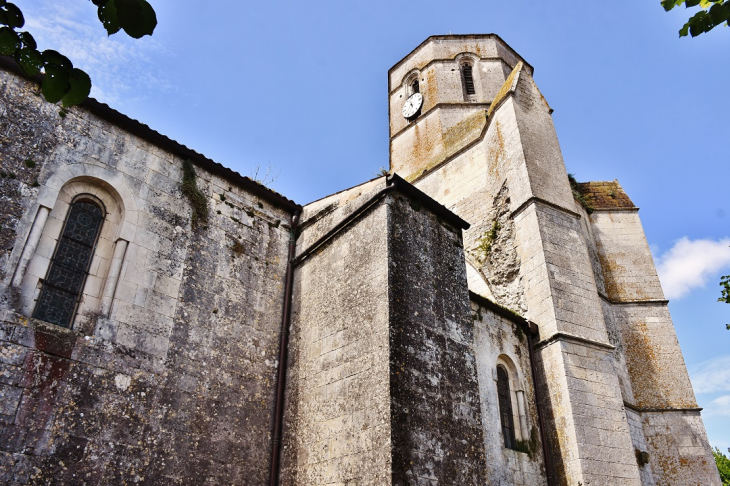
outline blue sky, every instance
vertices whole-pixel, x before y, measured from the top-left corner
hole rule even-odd
[[[718,303],[720,274],[730,274],[730,157],[728,150],[730,29],[724,27],[694,39],[678,38],[677,32],[690,13],[681,8],[666,14],[657,0],[600,2],[479,1],[278,1],[263,2],[152,0],[160,23],[153,37],[135,41],[118,34],[107,39],[88,0],[16,0],[41,48],[56,48],[91,75],[94,85],[92,95],[128,115],[246,175],[272,166],[279,175],[272,188],[302,204],[371,178],[379,168],[388,166],[387,70],[431,34],[497,33],[535,67],[535,79],[550,104],[566,164],[579,180],[618,180],[641,210],[640,215],[661,276],[679,338],[712,444],[730,448],[730,330],[730,305]]]

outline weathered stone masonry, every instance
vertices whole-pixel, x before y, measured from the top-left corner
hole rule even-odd
[[[53,243],[63,223],[67,192],[114,193],[118,231],[97,247],[80,312],[71,331],[23,316],[24,302],[32,298],[33,289],[9,287],[6,293],[2,323],[0,482],[7,484],[116,484],[136,482],[144,484],[185,484],[216,483],[261,484],[268,479],[270,436],[289,212],[272,204],[278,197],[250,193],[235,177],[226,178],[197,166],[197,183],[209,202],[208,227],[191,230],[191,213],[180,192],[182,158],[85,110],[73,108],[64,119],[37,95],[35,84],[4,72],[2,79],[3,132],[7,134],[1,149],[3,172],[16,174],[2,179],[4,205],[2,235],[7,284],[40,205],[51,209],[44,231]],[[122,244],[125,248],[109,315],[100,312],[112,254]],[[36,275],[42,277],[54,247],[40,239],[23,282]]]
[[[572,184],[568,180],[548,104],[535,83],[533,68],[496,35],[448,35],[429,38],[389,70],[390,174],[301,206],[92,99],[63,115],[38,95],[38,79],[25,79],[7,59],[0,62],[0,484],[288,484],[406,484],[593,485],[720,485],[677,339],[636,208],[617,181]],[[79,199],[103,207],[103,219],[69,328],[33,318],[41,292],[51,287],[49,267],[69,263],[58,249],[70,210]],[[423,102],[410,119],[400,114],[417,81]]]
[[[573,198],[550,114],[552,110],[532,79],[533,69],[495,35],[437,36],[429,38],[389,71],[391,169],[471,223],[464,236],[470,290],[527,316],[540,327],[540,342],[534,347],[540,370],[538,378],[539,401],[545,411],[547,444],[553,475],[547,479],[552,484],[719,484],[704,431],[698,431],[699,413],[636,208],[617,182],[582,183],[578,189],[593,212],[590,216]],[[424,100],[420,116],[408,121],[398,114],[409,93],[405,81],[418,77]],[[459,68],[466,58],[472,64],[476,94],[470,97],[460,88]],[[648,440],[662,427],[665,441]]]

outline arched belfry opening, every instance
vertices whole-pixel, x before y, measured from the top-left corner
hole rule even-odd
[[[473,75],[473,66],[469,63],[463,63],[461,66],[461,70],[463,86],[464,93],[468,97],[476,94],[476,92]]]

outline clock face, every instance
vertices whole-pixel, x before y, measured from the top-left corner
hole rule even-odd
[[[405,118],[409,119],[413,117],[420,109],[423,103],[423,95],[419,93],[415,93],[406,100],[402,110],[402,114]]]

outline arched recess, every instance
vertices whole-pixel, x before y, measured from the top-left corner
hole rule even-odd
[[[495,382],[497,382],[497,369],[500,367],[506,371],[508,376],[511,404],[511,409],[514,426],[515,438],[519,441],[529,440],[530,436],[527,420],[525,388],[525,382],[523,374],[512,358],[505,354],[498,355],[496,364],[494,368],[495,378]]]
[[[26,316],[31,316],[55,251],[71,204],[78,196],[87,195],[96,200],[104,207],[105,215],[91,261],[76,315],[108,315],[128,244],[133,241],[136,232],[137,214],[136,200],[119,174],[96,166],[79,164],[72,166],[61,166],[40,191],[37,204],[29,210],[32,214],[24,245],[13,250],[19,254],[12,259],[16,263],[11,283],[17,290],[20,296],[19,311]],[[108,181],[121,182],[118,186]]]
[[[480,90],[478,68],[479,57],[471,53],[464,52],[457,55],[454,59],[458,66],[458,69],[461,81],[462,90],[465,101],[476,101]]]
[[[420,77],[420,73],[415,70],[408,73],[403,79],[403,84],[407,98],[416,93],[421,92]]]

